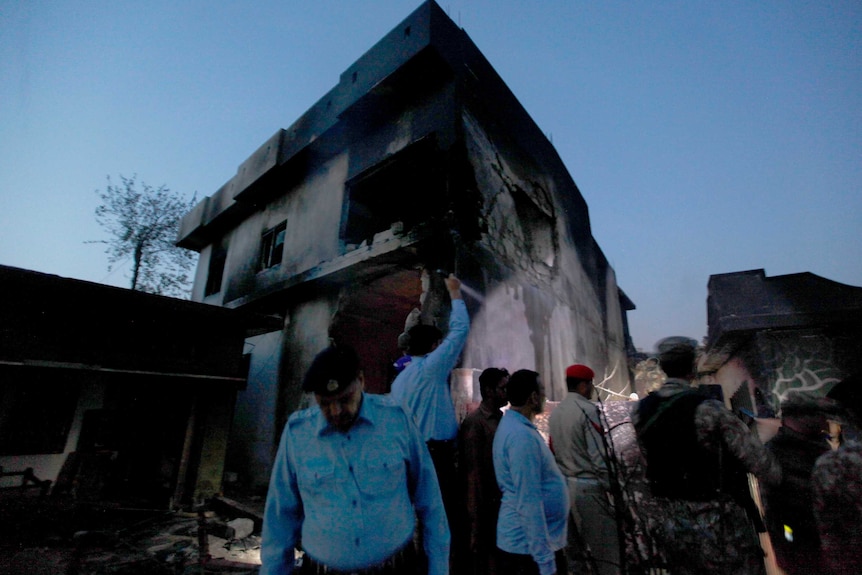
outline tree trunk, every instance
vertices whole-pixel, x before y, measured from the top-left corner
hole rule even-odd
[[[144,246],[143,242],[138,242],[135,247],[133,269],[133,274],[131,284],[131,289],[136,291],[137,286],[143,251]]]

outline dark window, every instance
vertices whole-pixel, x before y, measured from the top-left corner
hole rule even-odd
[[[388,230],[398,221],[402,224],[404,233],[422,222],[432,221],[442,215],[447,201],[446,190],[446,170],[433,138],[428,137],[418,141],[355,177],[347,183],[346,215],[341,234],[343,242],[347,244],[361,244],[364,240],[371,244],[374,234]]]
[[[33,375],[24,380],[4,382],[0,389],[0,455],[21,455],[63,453],[77,404],[80,387],[78,382],[67,378]]]
[[[259,270],[267,269],[279,265],[282,261],[286,229],[286,220],[276,226],[265,231],[262,236],[259,264]]]
[[[227,248],[222,245],[214,248],[211,254],[210,259],[207,279],[204,296],[208,296],[217,293],[221,290],[221,287],[227,254]]]

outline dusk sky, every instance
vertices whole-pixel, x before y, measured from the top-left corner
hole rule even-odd
[[[616,272],[618,284],[638,307],[628,317],[636,346],[649,352],[662,336],[683,335],[701,340],[706,333],[706,287],[710,275],[763,268],[768,276],[809,272],[852,286],[862,284],[862,1],[630,2],[440,0],[439,5],[466,31],[542,130],[549,136],[589,206],[593,234]],[[213,194],[259,146],[280,128],[286,128],[337,83],[340,74],[419,5],[419,0],[211,1],[0,1],[0,264],[127,287],[129,269],[109,273],[103,246],[84,242],[107,238],[95,221],[96,190],[123,175],[200,197]]]

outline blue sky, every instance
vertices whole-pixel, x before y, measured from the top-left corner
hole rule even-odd
[[[702,338],[706,332],[706,287],[709,275],[761,268],[770,276],[808,271],[845,284],[862,286],[862,5],[856,1],[628,2],[441,0],[438,4],[463,27],[554,144],[589,205],[593,233],[617,273],[618,283],[639,308],[628,315],[636,346],[648,350],[667,334]],[[238,165],[278,129],[287,127],[338,82],[338,75],[420,4],[418,0],[347,0],[224,2],[0,1],[0,264],[115,285],[128,285],[128,270],[109,272],[102,246],[84,242],[106,238],[92,216],[107,176],[134,175],[154,186],[162,184],[188,195],[209,196],[234,174]]]

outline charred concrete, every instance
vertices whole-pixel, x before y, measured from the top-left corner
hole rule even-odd
[[[368,389],[376,394],[388,392],[399,337],[412,310],[421,309],[422,321],[445,325],[446,295],[436,270],[455,272],[467,287],[472,331],[460,365],[470,371],[492,365],[535,369],[542,374],[552,400],[564,395],[564,366],[577,361],[591,364],[609,389],[624,393],[630,385],[626,356],[631,345],[624,314],[635,307],[617,286],[614,272],[592,236],[586,202],[551,144],[465,32],[457,27],[434,1],[424,3],[339,76],[338,83],[289,128],[279,130],[241,165],[234,177],[185,217],[178,242],[201,253],[192,299],[212,304],[278,315],[285,320],[281,333],[249,340],[253,347],[250,386],[239,400],[232,446],[228,464],[251,489],[265,486],[276,439],[288,413],[306,404],[298,384],[312,357],[334,337],[356,346],[363,359]]]

